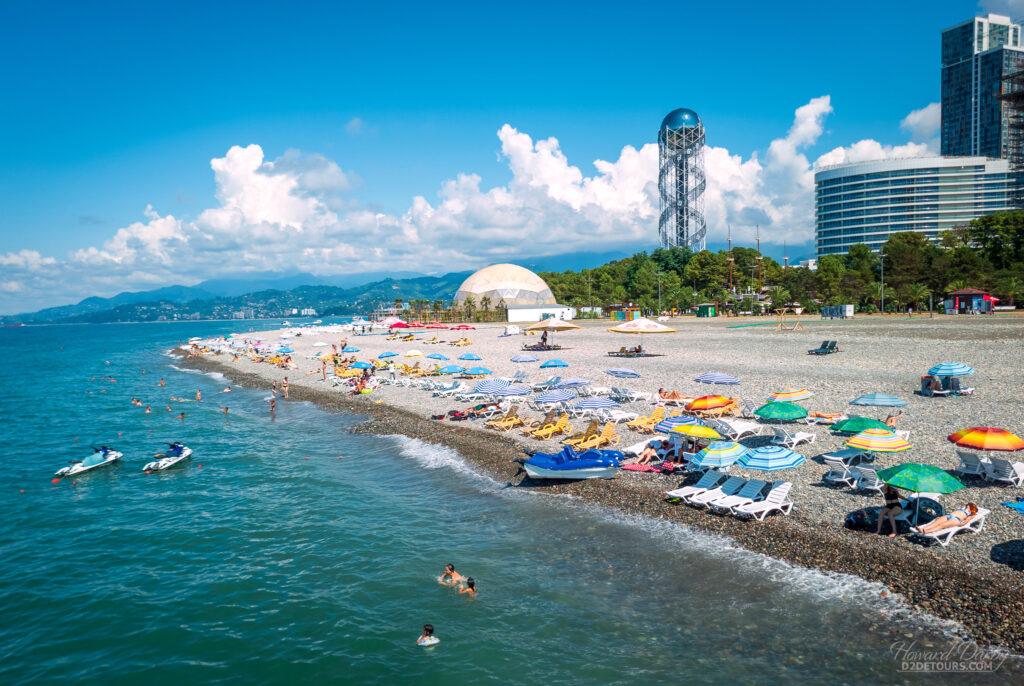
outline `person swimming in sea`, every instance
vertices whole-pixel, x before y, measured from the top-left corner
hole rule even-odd
[[[185,413],[183,412],[181,413],[174,418],[178,419],[185,419]]]
[[[195,399],[197,401],[201,401],[202,397],[201,390],[197,390],[196,392]]]
[[[423,633],[417,640],[417,645],[433,644],[436,640],[434,636],[434,627],[430,624],[425,624],[423,628]]]
[[[453,586],[460,582],[465,581],[466,577],[457,572],[453,564],[447,564],[443,573],[438,580],[440,584]]]
[[[471,597],[476,597],[477,593],[475,581],[472,577],[466,579],[465,586],[458,592],[461,594],[467,594]]]

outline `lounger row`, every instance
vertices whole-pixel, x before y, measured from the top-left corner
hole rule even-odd
[[[962,476],[971,475],[979,476],[985,480],[1009,483],[1017,487],[1021,486],[1024,481],[1024,463],[1019,462],[1013,463],[1003,458],[983,458],[976,454],[959,450],[955,451],[961,462],[954,471]]]
[[[788,516],[794,504],[787,498],[792,485],[789,481],[772,484],[759,480],[746,480],[740,477],[726,475],[710,469],[696,484],[667,492],[669,497],[681,499],[688,504],[701,507],[706,505],[711,509],[726,511],[738,516],[750,516],[762,522],[770,512],[779,511]]]

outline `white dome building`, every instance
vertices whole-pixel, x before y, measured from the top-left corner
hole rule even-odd
[[[472,296],[478,305],[483,297],[489,297],[492,305],[497,306],[502,300],[508,307],[524,305],[554,305],[557,301],[545,281],[528,269],[512,264],[497,264],[480,269],[465,280],[456,292],[455,302],[462,303],[468,296]]]

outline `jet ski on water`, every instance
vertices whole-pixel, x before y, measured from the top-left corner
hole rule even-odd
[[[89,471],[113,464],[118,461],[123,457],[122,453],[109,448],[105,446],[98,448],[93,448],[94,453],[82,460],[72,460],[70,466],[59,469],[54,475],[60,478],[74,476]]]
[[[569,445],[556,454],[534,453],[522,462],[524,469],[530,477],[540,479],[571,479],[575,480],[597,478],[611,479],[619,470],[624,454],[619,451],[590,449],[577,454]]]
[[[168,444],[169,448],[166,452],[155,455],[158,459],[146,464],[143,470],[147,472],[152,471],[161,471],[175,466],[191,457],[193,451],[179,442]]]

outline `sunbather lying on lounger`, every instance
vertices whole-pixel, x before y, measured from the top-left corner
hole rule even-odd
[[[892,429],[895,427],[897,420],[901,418],[903,414],[903,410],[899,410],[897,413],[888,415],[884,421],[885,425]]]
[[[660,388],[658,390],[659,397],[663,400],[680,400],[684,398],[677,390],[673,390],[667,393],[664,389]]]
[[[636,462],[641,465],[648,465],[655,461],[660,461],[659,450],[666,450],[671,446],[671,442],[667,440],[658,442],[652,441],[643,450],[640,454]]]
[[[961,526],[973,517],[978,511],[977,506],[973,503],[969,503],[963,508],[958,509],[943,516],[938,517],[926,524],[916,527],[912,527],[910,530],[916,533],[929,534],[945,529]]]

